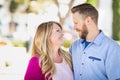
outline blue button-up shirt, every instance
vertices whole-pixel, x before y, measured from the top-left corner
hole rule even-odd
[[[70,50],[70,52],[72,56],[73,65],[74,73],[75,80],[115,80],[119,78],[120,78],[120,46],[113,40],[104,35],[105,34],[101,31],[97,37],[95,38],[93,42],[92,42],[85,48],[83,41],[85,40],[81,39],[77,40],[71,45]]]

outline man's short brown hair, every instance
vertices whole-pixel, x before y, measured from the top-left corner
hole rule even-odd
[[[84,3],[73,7],[71,10],[72,13],[79,12],[79,14],[81,14],[83,18],[89,17],[88,16],[92,18],[95,24],[99,23],[98,22],[98,12],[96,8],[90,4],[88,3]]]

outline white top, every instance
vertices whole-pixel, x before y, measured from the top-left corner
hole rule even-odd
[[[74,80],[73,77],[73,73],[71,69],[64,59],[63,59],[62,63],[55,63],[56,71],[55,75],[53,75],[52,80]]]

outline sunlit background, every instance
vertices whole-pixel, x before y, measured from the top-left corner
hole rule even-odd
[[[70,10],[72,6],[82,3],[86,2],[90,3],[96,7],[98,9],[99,13],[99,23],[98,25],[100,29],[102,29],[107,36],[113,39],[119,43],[120,39],[120,4],[120,0],[0,0],[0,80],[7,80],[11,79],[12,80],[23,80],[24,74],[27,67],[28,62],[30,58],[30,54],[31,45],[34,35],[36,29],[39,24],[46,21],[51,21],[49,20],[60,22],[61,25],[63,26],[65,41],[63,45],[64,48],[68,49],[73,41],[78,38],[77,34],[73,29],[73,24],[71,15]]]

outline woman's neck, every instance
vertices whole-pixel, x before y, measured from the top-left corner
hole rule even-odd
[[[57,63],[61,63],[62,61],[62,59],[61,55],[60,55],[58,50],[60,49],[58,48],[54,48],[53,51],[52,55],[53,59],[54,62]]]

